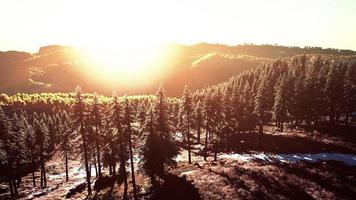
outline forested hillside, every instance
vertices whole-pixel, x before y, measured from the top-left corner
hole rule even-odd
[[[111,97],[94,94],[82,94],[80,87],[73,93],[18,94],[11,96],[2,94],[0,100],[0,128],[1,181],[9,183],[9,195],[13,196],[23,195],[21,178],[31,172],[34,186],[40,182],[41,189],[47,187],[46,163],[58,150],[63,158],[62,162],[65,167],[66,181],[70,180],[68,162],[73,151],[80,155],[82,165],[85,170],[86,186],[88,194],[92,193],[91,165],[95,166],[96,178],[94,188],[101,187],[100,182],[105,174],[115,182],[116,173],[124,183],[123,198],[129,195],[135,199],[149,194],[140,192],[135,182],[136,168],[142,169],[145,176],[149,178],[154,193],[159,191],[161,179],[166,179],[167,170],[176,166],[180,150],[187,154],[188,165],[192,163],[192,157],[202,157],[206,162],[211,155],[217,162],[219,153],[249,150],[262,150],[266,152],[278,152],[282,149],[275,149],[264,141],[271,136],[264,134],[264,127],[274,123],[280,133],[295,128],[302,130],[318,130],[326,124],[352,129],[349,125],[352,121],[356,110],[356,62],[335,60],[321,56],[296,56],[291,58],[277,59],[232,77],[229,81],[191,93],[186,85],[181,99],[166,97],[165,91],[161,85],[155,96],[145,96],[119,97],[115,94]],[[343,145],[329,147],[335,150],[348,153],[356,152],[354,144],[343,143]],[[242,141],[246,141],[257,132],[259,136],[250,144],[236,143],[236,138]],[[36,177],[34,172],[40,169],[40,177]],[[245,145],[251,145],[246,149],[241,149]],[[133,188],[128,195],[128,187]],[[196,147],[200,150],[192,152]],[[320,148],[315,146],[314,151]]]
[[[149,94],[154,92],[157,85],[162,82],[165,86],[170,96],[179,96],[185,84],[188,84],[192,90],[200,89],[208,85],[213,85],[223,81],[232,76],[249,69],[254,68],[263,63],[279,57],[286,57],[304,54],[319,54],[341,59],[354,59],[355,52],[347,50],[325,49],[314,47],[301,48],[297,47],[288,47],[268,45],[244,45],[230,46],[214,44],[201,44],[188,46],[175,44],[165,45],[166,58],[166,62],[158,62],[154,64],[160,69],[160,73],[153,71],[150,73],[154,80],[148,81],[138,87],[128,86],[131,84],[109,84],[101,82],[90,73],[91,58],[87,55],[85,51],[73,47],[56,45],[41,47],[38,52],[33,54],[22,52],[11,51],[7,52],[0,52],[0,73],[7,76],[0,76],[0,92],[10,94],[14,94],[18,92],[34,93],[39,92],[69,92],[78,85],[81,85],[85,92],[96,92],[108,95],[114,90],[131,95],[138,94]],[[96,68],[106,70],[101,65]],[[117,59],[120,59],[120,55],[117,55]]]

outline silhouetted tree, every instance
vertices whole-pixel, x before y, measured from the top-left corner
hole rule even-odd
[[[185,133],[187,139],[188,157],[188,163],[191,164],[191,135],[190,131],[192,114],[193,111],[192,106],[192,101],[190,92],[187,86],[185,86],[183,93],[183,95],[181,99],[180,112],[179,112],[182,118],[182,122],[181,126],[184,128],[182,128]]]
[[[96,158],[98,173],[100,179],[102,175],[101,170],[101,160],[100,156],[101,152],[102,136],[101,132],[102,122],[102,113],[101,115],[102,109],[98,100],[98,97],[96,93],[94,93],[93,101],[92,103],[92,107],[90,115],[91,119],[91,124],[94,128],[94,131],[93,138],[96,151]]]
[[[195,122],[195,124],[197,132],[197,142],[200,143],[201,137],[201,130],[203,123],[202,106],[200,101],[199,100],[196,104],[194,112]]]
[[[84,158],[86,174],[87,184],[88,194],[91,195],[91,188],[90,177],[91,177],[89,169],[89,164],[87,146],[87,137],[85,133],[85,126],[84,128],[85,122],[85,112],[86,112],[85,108],[85,104],[84,100],[82,96],[80,87],[76,87],[76,92],[75,101],[73,107],[73,115],[75,122],[79,127],[78,128],[81,135]]]
[[[130,103],[127,97],[125,97],[124,107],[123,112],[123,124],[125,135],[127,138],[128,143],[129,147],[130,161],[131,168],[132,182],[134,197],[135,200],[137,200],[136,183],[135,178],[135,174],[133,158],[132,135],[132,129],[131,124],[133,120],[132,117],[132,107],[131,109]]]

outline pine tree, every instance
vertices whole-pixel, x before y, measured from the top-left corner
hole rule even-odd
[[[15,143],[16,139],[16,137],[13,131],[12,130],[12,125],[10,120],[5,114],[1,107],[0,108],[0,150],[1,168],[0,172],[2,177],[3,177],[8,181],[11,195],[12,199],[13,198],[18,195],[17,186],[15,181],[15,177],[14,170],[16,166],[16,158],[17,148]]]
[[[140,151],[141,158],[140,161],[141,165],[145,172],[150,178],[151,184],[154,190],[156,190],[156,180],[155,175],[159,173],[160,168],[160,164],[162,161],[160,156],[157,156],[162,153],[160,148],[158,147],[163,144],[159,144],[159,138],[155,130],[157,126],[155,118],[153,111],[153,107],[149,108],[142,128],[143,128],[144,139],[143,144]]]
[[[96,93],[94,93],[93,101],[92,105],[92,109],[90,114],[91,118],[91,124],[94,128],[94,133],[93,138],[96,151],[96,158],[98,173],[100,179],[102,175],[101,170],[101,157],[100,159],[102,139],[101,135],[102,119],[102,114],[101,116],[102,109],[99,103],[98,97]]]
[[[209,89],[204,95],[203,116],[204,114],[205,120],[205,141],[204,154],[204,158],[205,162],[207,160],[208,152],[208,138],[209,134],[211,134],[212,125],[213,117],[213,108],[211,96],[211,92]]]
[[[36,166],[36,157],[35,159],[36,153],[35,140],[34,129],[33,127],[23,115],[22,118],[24,125],[24,140],[25,148],[27,152],[27,156],[26,156],[29,161],[32,174],[32,179],[33,185],[35,188],[36,184],[35,174]]]
[[[325,87],[325,91],[326,93],[329,106],[328,105],[329,111],[329,122],[332,123],[334,122],[336,102],[339,97],[339,91],[341,91],[339,87],[338,88],[338,83],[339,81],[337,77],[337,68],[336,64],[333,64],[330,69],[328,73]]]
[[[164,174],[164,165],[171,166],[173,166],[177,163],[174,159],[178,153],[178,149],[172,137],[172,135],[174,128],[172,125],[171,121],[168,119],[170,118],[168,114],[168,103],[165,94],[165,92],[162,85],[161,85],[157,93],[156,94],[156,99],[154,103],[153,102],[154,113],[156,121],[157,127],[156,126],[156,131],[162,143],[161,147],[163,152],[162,157],[161,169],[158,171],[161,176]]]
[[[261,143],[263,132],[263,126],[266,120],[266,114],[268,110],[268,103],[266,98],[268,90],[267,87],[267,76],[263,77],[259,85],[256,96],[255,97],[255,107],[254,111],[258,117],[259,137],[259,139],[258,144],[261,145]]]
[[[68,160],[68,158],[71,154],[73,151],[72,142],[70,142],[74,139],[73,130],[73,125],[71,120],[66,112],[63,112],[62,115],[62,121],[59,127],[59,148],[64,158],[65,163],[65,167],[66,181],[67,183],[69,180]]]
[[[119,148],[119,155],[118,155],[120,163],[120,173],[123,177],[124,181],[124,193],[123,198],[126,199],[128,198],[127,194],[128,186],[127,178],[126,163],[129,157],[128,152],[127,137],[125,137],[125,134],[123,128],[123,110],[118,98],[114,92],[113,96],[112,109],[111,107],[112,111],[111,119],[115,128],[117,133],[116,136],[116,142]]]
[[[287,77],[288,76],[284,75],[280,77],[279,82],[277,85],[275,99],[273,109],[273,114],[275,121],[276,119],[277,127],[279,127],[281,132],[283,132],[283,123],[285,122],[287,115],[288,96],[287,89]]]
[[[201,130],[203,123],[202,106],[200,101],[199,100],[196,104],[194,112],[195,122],[195,124],[197,132],[197,143],[200,143],[201,137]]]
[[[343,97],[345,100],[346,109],[345,124],[347,125],[350,119],[350,117],[352,113],[355,109],[356,101],[356,63],[352,64],[349,64],[349,65],[346,72],[345,71],[344,91]]]
[[[141,129],[145,121],[145,119],[146,111],[144,102],[142,101],[139,105],[137,112],[136,118],[140,125],[139,129],[140,128]]]
[[[132,129],[131,124],[133,120],[132,117],[132,109],[130,105],[129,101],[127,97],[125,97],[124,107],[123,112],[124,110],[123,117],[123,123],[125,135],[127,138],[128,143],[129,147],[130,161],[131,168],[132,182],[133,189],[134,199],[137,200],[136,188],[135,175],[134,165],[133,160],[132,133]]]
[[[73,116],[76,124],[80,125],[79,126],[78,128],[81,135],[84,158],[86,174],[87,186],[88,190],[88,194],[91,195],[91,188],[90,177],[91,177],[89,169],[89,164],[87,146],[87,137],[85,131],[85,104],[81,91],[80,87],[76,87],[76,93],[75,100],[73,108]]]
[[[142,157],[141,162],[146,174],[150,176],[152,185],[155,190],[156,187],[155,176],[164,177],[164,172],[165,166],[175,166],[176,162],[174,159],[178,153],[178,149],[175,144],[171,135],[173,128],[169,120],[167,102],[165,94],[162,84],[156,94],[156,98],[153,104],[153,108],[151,108],[146,117],[145,125],[143,129],[146,136],[143,146],[140,153]]]
[[[39,156],[39,160],[41,175],[41,187],[43,188],[47,187],[47,182],[45,165],[47,154],[47,150],[49,147],[49,141],[48,130],[45,124],[41,118],[41,120],[35,119],[34,123],[34,127],[35,143],[37,153],[35,153]]]
[[[182,117],[182,125],[187,139],[188,157],[188,163],[191,164],[191,140],[190,142],[191,135],[190,130],[192,114],[192,101],[190,92],[187,86],[185,86],[181,100],[180,111],[180,113]]]
[[[223,118],[222,125],[222,134],[224,134],[225,136],[222,135],[222,139],[225,138],[225,147],[227,151],[229,151],[231,146],[230,142],[230,138],[232,133],[234,124],[233,123],[233,117],[232,112],[233,108],[232,99],[232,88],[228,86],[228,87],[225,88],[222,101]]]

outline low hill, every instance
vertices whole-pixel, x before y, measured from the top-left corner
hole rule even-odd
[[[165,47],[169,53],[170,59],[175,62],[161,62],[158,69],[170,71],[169,72],[139,87],[131,87],[123,85],[116,85],[104,86],[94,80],[88,75],[90,59],[86,56],[84,51],[70,46],[53,45],[49,46],[41,47],[38,52],[33,54],[14,51],[0,52],[0,92],[10,94],[21,92],[31,93],[40,92],[65,92],[72,91],[79,84],[85,92],[91,92],[96,91],[103,94],[109,95],[114,89],[130,95],[137,94],[146,94],[154,92],[158,84],[162,81],[170,96],[180,96],[183,88],[185,84],[189,85],[190,89],[194,90],[221,82],[245,70],[258,66],[262,63],[278,57],[287,57],[302,54],[322,54],[336,57],[345,56],[351,56],[356,54],[356,52],[350,50],[324,49],[316,47],[289,47],[269,45],[252,45],[248,44],[244,45],[230,46],[218,44],[214,44],[200,43],[202,44],[190,45],[170,44]],[[153,70],[152,75],[156,74]]]

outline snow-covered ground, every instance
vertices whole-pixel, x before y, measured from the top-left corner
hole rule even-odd
[[[344,162],[346,164],[352,166],[356,166],[356,155],[354,154],[327,153],[307,154],[298,154],[300,153],[292,154],[273,154],[257,153],[254,153],[250,154],[224,154],[219,156],[219,158],[222,158],[238,160],[246,162],[253,160],[260,160],[272,162],[274,161],[287,162],[294,162],[301,161],[316,162],[320,160],[331,160]]]

